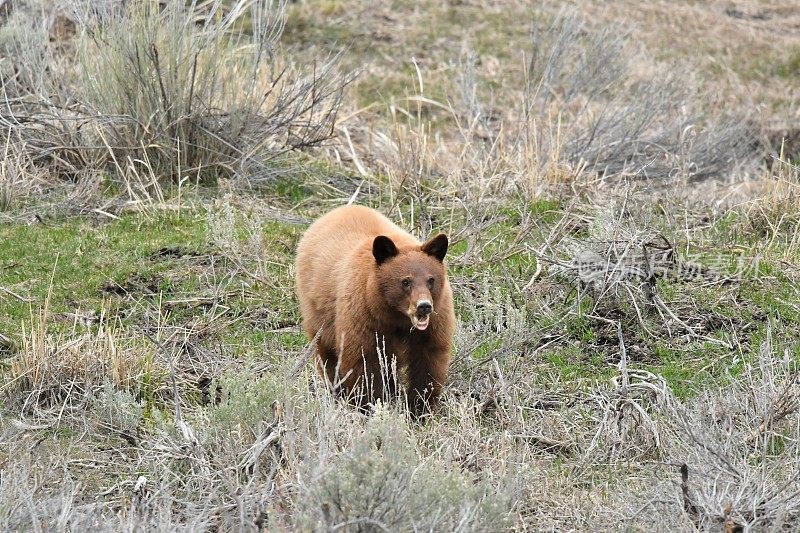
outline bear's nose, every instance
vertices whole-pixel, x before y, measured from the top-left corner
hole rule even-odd
[[[424,316],[430,314],[432,310],[432,306],[430,302],[426,301],[420,301],[417,306],[417,314]]]

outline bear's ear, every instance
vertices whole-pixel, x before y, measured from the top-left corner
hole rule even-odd
[[[448,237],[444,234],[439,234],[422,245],[421,250],[427,254],[432,256],[442,262],[448,249]]]
[[[393,241],[388,237],[380,235],[376,237],[373,242],[373,255],[376,261],[379,265],[398,254],[398,251]]]

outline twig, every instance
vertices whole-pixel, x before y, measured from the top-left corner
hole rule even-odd
[[[0,286],[0,291],[1,291],[13,297],[22,302],[26,303],[30,303],[34,301],[33,299],[24,297],[3,286]]]

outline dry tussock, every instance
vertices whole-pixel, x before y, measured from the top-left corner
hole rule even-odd
[[[20,150],[18,146],[12,143],[8,137],[4,146],[2,163],[0,161],[0,214],[21,208],[29,198],[41,198],[48,185],[47,173],[34,165],[27,157],[24,150]]]
[[[775,247],[782,250],[786,257],[791,257],[800,247],[800,167],[787,160],[782,153],[770,170],[755,198],[747,202],[744,210],[747,216],[748,224],[753,230],[766,236],[770,247]]]
[[[46,308],[42,314],[33,318],[27,328],[23,327],[21,344],[12,361],[2,388],[4,393],[24,412],[37,412],[38,408],[48,409],[69,406],[79,406],[106,384],[135,395],[154,396],[163,385],[167,363],[121,333],[120,324],[101,316],[95,330],[78,333],[83,328],[76,325],[77,330],[69,333],[55,333],[51,332]]]
[[[641,522],[660,529],[696,527],[702,530],[725,528],[730,531],[743,530],[793,530],[800,516],[799,500],[800,479],[789,458],[796,454],[800,425],[796,400],[798,381],[796,363],[787,357],[789,348],[777,344],[769,332],[760,348],[758,360],[745,368],[742,374],[721,389],[704,393],[686,404],[675,404],[665,413],[664,436],[665,459],[682,467],[681,491],[677,492],[675,479],[666,486],[663,481],[653,485],[642,496],[648,503],[641,509]],[[668,507],[681,508],[683,512],[659,514]]]

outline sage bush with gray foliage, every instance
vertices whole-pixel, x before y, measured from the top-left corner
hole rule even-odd
[[[272,176],[270,161],[286,151],[314,146],[330,137],[348,76],[337,73],[335,54],[306,67],[294,64],[277,49],[285,18],[285,2],[266,0],[155,3],[149,2],[86,2],[74,0],[69,6],[78,27],[73,43],[75,63],[73,73],[64,71],[65,56],[48,40],[46,23],[31,24],[31,13],[15,12],[5,29],[7,58],[12,64],[4,70],[5,90],[0,122],[12,142],[22,147],[33,161],[51,166],[58,174],[77,175],[92,171],[105,171],[122,183],[146,189],[183,180],[211,180],[234,176],[257,179]],[[45,10],[34,3],[28,11]]]
[[[540,161],[564,159],[574,165],[585,165],[589,171],[618,179],[623,176],[661,180],[679,178],[695,180],[724,177],[751,159],[757,131],[745,116],[710,114],[703,106],[704,95],[699,94],[691,73],[669,63],[641,66],[642,51],[637,51],[628,38],[629,31],[620,23],[598,28],[592,27],[579,15],[562,10],[551,22],[543,21],[535,24],[531,36],[531,51],[527,66],[523,112],[530,129],[526,130],[526,136],[540,153]]]

